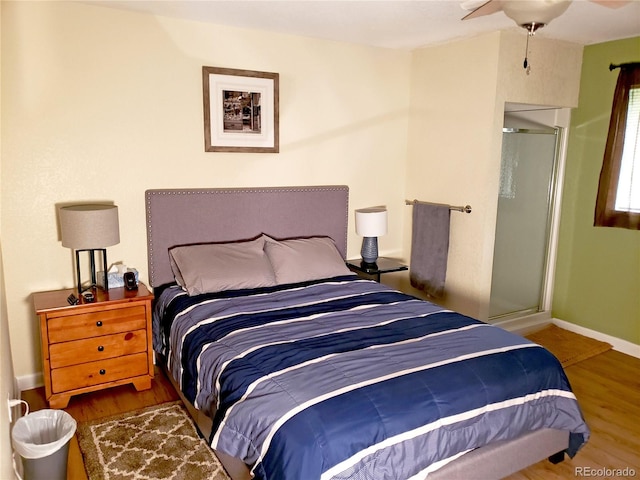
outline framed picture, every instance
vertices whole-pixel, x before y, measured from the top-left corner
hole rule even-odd
[[[202,71],[203,83],[205,152],[242,152],[279,153],[279,74],[273,73],[203,66]]]

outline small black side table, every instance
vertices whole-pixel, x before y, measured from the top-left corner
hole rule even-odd
[[[360,277],[368,279],[374,279],[380,283],[381,274],[408,270],[408,266],[401,263],[391,258],[379,257],[376,262],[373,264],[363,262],[361,258],[348,260],[346,263],[348,268],[359,275]]]

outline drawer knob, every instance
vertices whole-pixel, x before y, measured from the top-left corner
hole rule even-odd
[[[99,371],[100,375],[104,375],[106,374],[106,370],[104,369],[102,369]]]
[[[103,322],[101,321],[97,321],[96,324],[97,327],[101,327],[103,326]]]
[[[100,347],[99,345],[97,349],[99,352],[103,352],[104,350],[104,346],[100,345]]]

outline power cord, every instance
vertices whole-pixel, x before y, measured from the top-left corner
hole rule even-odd
[[[12,421],[12,417],[13,417],[12,413],[12,408],[13,408],[20,405],[20,404],[24,404],[26,406],[26,410],[23,416],[25,416],[29,414],[29,405],[26,401],[22,400],[14,399],[8,399],[9,414],[9,418],[10,424]]]

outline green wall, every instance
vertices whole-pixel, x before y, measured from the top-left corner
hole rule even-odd
[[[640,345],[640,232],[618,228],[593,227],[593,218],[599,175],[602,163],[614,91],[619,70],[609,71],[609,65],[636,61],[640,61],[640,37],[586,46],[583,58],[579,105],[572,113],[563,196],[556,275],[552,313],[554,317]]]

